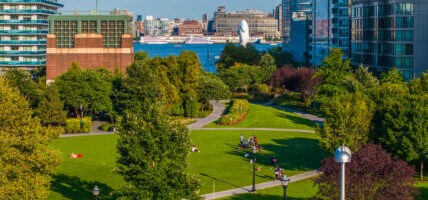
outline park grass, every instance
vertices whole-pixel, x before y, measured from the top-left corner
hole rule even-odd
[[[416,183],[416,188],[419,190],[420,194],[419,196],[414,199],[417,200],[427,200],[428,198],[428,181],[419,181],[417,182]]]
[[[201,180],[201,194],[211,193],[213,189],[213,182],[215,182],[215,191],[221,191],[249,185],[251,184],[252,166],[247,158],[243,157],[244,152],[236,150],[240,134],[244,134],[246,138],[251,135],[256,135],[265,152],[258,154],[257,161],[262,170],[257,172],[256,181],[260,183],[274,180],[273,168],[270,164],[270,155],[275,154],[282,168],[284,168],[288,176],[294,175],[318,168],[323,155],[318,144],[318,136],[313,133],[301,133],[266,131],[244,131],[192,131],[191,136],[193,142],[201,152],[191,154],[189,172],[198,176]],[[104,135],[100,136],[91,136],[67,138],[62,138],[55,141],[52,146],[59,149],[63,152],[64,160],[54,178],[49,199],[91,199],[92,188],[96,185],[101,189],[102,199],[109,199],[108,194],[115,189],[123,185],[123,181],[119,175],[112,173],[117,155],[116,149],[117,135]],[[83,153],[83,159],[71,159],[67,157],[71,153]]]
[[[267,106],[260,105],[256,104],[250,104],[250,109],[246,117],[240,123],[233,125],[226,126],[213,123],[208,124],[206,127],[211,128],[279,128],[296,129],[313,130],[315,126],[315,123],[302,117],[290,112]]]
[[[313,199],[316,193],[316,189],[313,185],[313,179],[308,179],[293,183],[290,183],[287,189],[287,200],[306,200]],[[282,185],[277,187],[269,188],[270,189],[259,190],[254,194],[249,193],[243,194],[222,198],[219,200],[249,200],[247,199],[256,200],[278,200],[283,198],[283,189]]]

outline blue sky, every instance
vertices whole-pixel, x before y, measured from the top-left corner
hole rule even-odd
[[[202,14],[207,13],[211,17],[219,5],[225,5],[228,10],[244,10],[250,8],[254,8],[261,11],[269,12],[280,3],[280,0],[98,0],[99,8],[100,12],[109,11],[115,8],[126,9],[133,11],[135,16],[136,14],[151,15],[158,17],[177,18],[201,19]],[[57,0],[65,5],[61,12],[67,13],[71,13],[75,10],[85,12],[83,11],[95,10],[96,0]]]

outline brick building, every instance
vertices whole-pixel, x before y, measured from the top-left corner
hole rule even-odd
[[[186,20],[188,21],[184,21],[181,25],[178,26],[178,35],[181,36],[199,35],[203,35],[204,29],[203,30],[203,25],[200,21],[194,20]]]
[[[53,16],[49,17],[50,29],[47,38],[47,59],[46,66],[48,82],[53,80],[58,76],[66,72],[73,62],[78,63],[80,67],[85,69],[92,68],[92,69],[103,66],[112,71],[117,68],[124,72],[127,66],[131,65],[134,57],[133,46],[133,38],[131,32],[132,18],[128,16],[109,16],[105,15],[67,16]]]

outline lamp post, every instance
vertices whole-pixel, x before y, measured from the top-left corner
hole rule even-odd
[[[283,187],[284,191],[283,199],[286,200],[286,192],[290,179],[286,177],[288,176],[284,175],[280,180],[281,180],[281,183]]]
[[[191,112],[190,110],[191,114],[191,118],[193,118],[193,98],[191,95],[190,99],[191,103]]]
[[[253,146],[253,173],[252,188],[251,192],[255,192],[256,191],[255,180],[256,163],[256,156],[257,150],[255,146]]]
[[[341,164],[341,183],[340,196],[340,200],[345,200],[345,164],[351,162],[351,152],[349,148],[343,145],[342,146],[335,150],[335,160],[336,162]]]
[[[92,193],[96,200],[98,200],[98,197],[100,193],[100,191],[97,185],[93,188],[93,189]]]

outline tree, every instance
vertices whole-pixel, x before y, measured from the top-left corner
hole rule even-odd
[[[51,129],[42,127],[38,119],[32,117],[33,111],[29,108],[29,104],[19,93],[18,89],[11,87],[4,78],[0,77],[0,105],[2,105],[2,110],[0,114],[0,199],[47,199],[51,183],[51,179],[50,175],[60,163],[61,159],[61,153],[51,148],[49,143],[56,133]]]
[[[266,54],[263,54],[260,61],[261,73],[261,82],[263,83],[267,83],[274,72],[275,72],[276,68],[275,59],[268,53],[264,53]]]
[[[346,199],[355,200],[369,200],[374,199],[379,200],[402,199],[413,199],[417,192],[413,187],[414,181],[412,177],[415,173],[414,169],[406,164],[406,162],[392,158],[390,154],[383,150],[380,145],[369,144],[352,155],[352,161],[346,164],[346,171],[345,175],[346,187]],[[315,184],[318,188],[317,199],[339,199],[340,189],[340,164],[336,163],[333,157],[324,160],[322,165],[320,171],[323,172],[321,176],[315,179]]]
[[[27,99],[29,103],[31,108],[36,108],[40,101],[42,96],[42,91],[39,90],[35,81],[33,81],[31,74],[25,71],[18,69],[10,69],[12,70],[7,70],[5,73],[5,77],[8,81],[11,86],[14,87],[18,88],[21,94],[22,95]]]
[[[199,188],[199,183],[197,179],[186,172],[188,165],[188,158],[191,147],[189,132],[185,126],[181,124],[171,122],[168,117],[159,108],[162,106],[154,104],[146,104],[147,111],[143,113],[137,112],[128,112],[125,116],[119,129],[118,151],[119,155],[117,162],[117,172],[122,175],[128,186],[119,191],[120,199],[160,199],[165,200],[188,199],[199,199],[196,192]]]
[[[90,69],[86,70],[79,68],[77,64],[73,63],[71,67],[67,72],[56,79],[55,81],[60,92],[60,97],[62,101],[64,101],[66,107],[70,112],[74,113],[76,117],[80,114],[84,115],[85,114],[93,113],[110,112],[112,109],[112,103],[110,98],[112,90],[112,78],[107,78],[104,70],[95,71]],[[81,105],[84,110],[79,110]]]
[[[315,70],[312,68],[300,68],[297,70],[296,77],[296,82],[297,82],[296,86],[295,91],[300,93],[303,100],[304,100],[305,104],[306,107],[310,107],[310,106],[312,102],[313,98],[317,91],[317,86],[321,83],[321,79],[315,76]]]
[[[220,58],[216,65],[217,67],[217,71],[220,72],[223,70],[227,69],[235,65],[235,63],[240,63],[250,65],[258,65],[261,58],[261,55],[254,46],[250,45],[249,44],[244,47],[239,45],[231,44],[227,44],[224,48],[224,49],[221,53]]]
[[[177,61],[180,67],[181,86],[180,87],[180,96],[183,102],[182,105],[184,109],[184,112],[187,117],[193,116],[193,110],[190,110],[196,106],[191,104],[198,102],[197,95],[198,94],[199,76],[202,70],[200,62],[198,57],[195,52],[186,51],[182,51],[178,57],[177,56]]]
[[[226,99],[230,98],[231,94],[229,87],[224,83],[221,80],[221,79],[216,76],[212,74],[204,74],[198,79],[200,80],[199,85],[199,89],[198,99],[202,102],[202,106],[201,110],[204,111],[204,106],[209,104],[209,100],[219,100]]]
[[[64,108],[64,102],[61,101],[59,96],[59,92],[57,87],[54,83],[49,84],[51,85],[46,86],[44,90],[42,99],[39,104],[36,110],[36,114],[44,125],[57,125],[62,124],[65,122],[67,113],[63,110]]]
[[[277,68],[280,68],[289,65],[297,65],[297,63],[294,59],[292,54],[283,50],[281,47],[276,47],[269,49],[268,52],[272,57],[274,57]]]
[[[223,70],[219,73],[219,75],[223,82],[229,86],[233,91],[237,91],[241,89],[245,91],[246,92],[248,92],[248,90],[251,85],[261,83],[261,79],[260,72],[261,71],[260,67],[256,66],[251,66],[244,64],[237,63],[229,69]]]
[[[326,152],[331,153],[338,147],[343,144],[349,147],[352,151],[356,151],[369,141],[370,126],[371,124],[374,112],[374,107],[372,101],[366,96],[360,93],[353,94],[351,93],[346,95],[334,96],[322,105],[321,110],[326,114],[326,119],[322,126],[317,129],[316,131],[321,137],[320,145]]]

